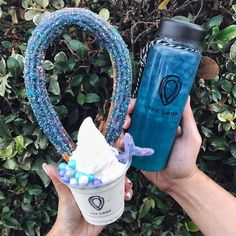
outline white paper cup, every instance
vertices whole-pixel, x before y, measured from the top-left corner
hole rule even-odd
[[[123,171],[115,178],[109,182],[105,183],[98,187],[91,186],[85,187],[75,187],[67,183],[63,182],[63,180],[59,177],[60,180],[69,187],[79,208],[80,208],[82,214],[86,221],[94,225],[106,225],[114,222],[120,218],[124,211],[125,182],[125,176],[127,171],[131,164],[131,157],[125,165]]]
[[[125,173],[114,181],[106,185],[95,188],[83,189],[69,187],[80,209],[82,214],[87,222],[96,225],[104,225],[112,223],[116,221],[123,214],[124,208],[125,174]]]

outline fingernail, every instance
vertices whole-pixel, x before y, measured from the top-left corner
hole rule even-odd
[[[125,192],[127,193],[125,194],[128,201],[129,200],[132,198],[132,194],[130,190],[129,192]]]
[[[47,163],[43,163],[42,166],[43,169],[48,176],[48,173],[46,169]]]
[[[131,185],[130,186],[131,189],[133,185],[131,181],[129,180],[131,179],[127,179],[127,184]]]

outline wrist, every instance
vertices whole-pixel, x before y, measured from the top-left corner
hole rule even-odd
[[[59,226],[57,223],[55,223],[52,228],[48,233],[47,236],[66,236],[65,232],[63,232],[63,231]]]
[[[182,194],[185,191],[191,190],[192,186],[192,184],[201,179],[201,176],[205,174],[196,166],[196,168],[191,174],[186,177],[182,178],[178,178],[168,179],[168,187],[166,188],[166,192],[173,197],[176,195]]]

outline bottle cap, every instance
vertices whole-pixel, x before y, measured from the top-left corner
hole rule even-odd
[[[161,37],[165,37],[173,39],[179,41],[189,42],[202,44],[205,34],[204,28],[201,26],[196,24],[190,23],[175,19],[170,19],[166,18],[166,19],[161,20],[157,35]]]

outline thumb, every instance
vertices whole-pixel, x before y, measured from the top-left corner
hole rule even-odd
[[[56,168],[52,165],[44,163],[43,162],[42,167],[47,175],[49,176],[53,183],[58,194],[59,199],[61,199],[61,200],[65,198],[69,195],[71,194],[69,188],[59,180]]]

